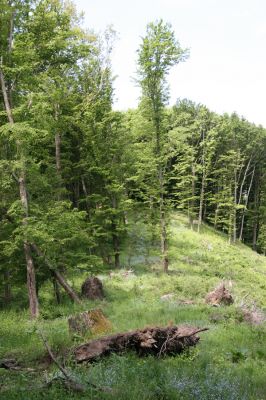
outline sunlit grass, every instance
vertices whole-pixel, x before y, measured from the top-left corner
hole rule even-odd
[[[250,326],[242,321],[238,309],[239,304],[243,298],[263,309],[266,305],[266,264],[265,257],[258,255],[243,245],[229,246],[225,237],[205,225],[200,233],[189,230],[185,217],[175,214],[172,219],[172,232],[170,250],[170,270],[168,275],[162,273],[155,250],[149,263],[143,263],[143,257],[136,252],[130,260],[134,273],[127,277],[123,275],[123,271],[113,271],[112,277],[105,273],[100,276],[104,285],[106,297],[102,302],[85,301],[82,305],[74,305],[65,297],[61,306],[55,306],[51,285],[47,283],[43,286],[40,293],[42,312],[42,317],[37,323],[29,321],[26,310],[1,312],[0,337],[0,357],[14,357],[27,366],[41,366],[39,371],[34,374],[5,371],[0,369],[0,397],[7,400],[20,399],[121,399],[164,399],[266,400],[266,335],[265,326]],[[211,328],[208,332],[201,334],[201,343],[194,349],[185,355],[160,359],[149,358],[140,359],[132,354],[114,355],[91,366],[76,366],[71,359],[71,348],[84,340],[79,337],[72,338],[68,331],[67,317],[76,312],[100,306],[112,323],[112,332],[141,328],[148,325],[160,325],[188,323],[197,326]],[[113,394],[100,393],[90,390],[84,395],[65,392],[58,383],[44,390],[37,389],[43,384],[44,369],[48,369],[48,373],[54,375],[56,368],[45,363],[46,351],[38,334],[38,329],[42,329],[58,358],[74,371],[81,380],[91,379],[95,383],[113,388]],[[211,308],[204,303],[205,296],[221,279],[230,280],[235,304],[229,307]],[[71,277],[77,290],[87,274]],[[124,267],[128,268],[126,248],[122,257]],[[168,301],[160,299],[165,294],[173,295]],[[194,301],[192,305],[181,305],[184,300]]]

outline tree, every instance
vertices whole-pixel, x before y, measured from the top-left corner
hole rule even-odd
[[[170,24],[165,23],[161,20],[157,22],[148,24],[146,34],[142,41],[138,54],[138,74],[139,84],[142,90],[142,95],[141,108],[146,118],[151,120],[152,124],[152,134],[149,145],[152,147],[156,166],[155,192],[154,206],[159,213],[162,261],[164,271],[167,272],[169,263],[168,254],[167,219],[166,194],[166,179],[167,155],[165,152],[165,141],[167,129],[164,123],[165,117],[165,109],[169,96],[168,87],[166,83],[166,78],[171,67],[186,59],[188,54],[187,50],[182,49],[175,37]]]
[[[72,242],[82,244],[83,238],[88,245],[87,230],[83,223],[84,215],[75,211],[66,199],[61,199],[61,143],[60,130],[69,132],[71,128],[70,117],[79,100],[79,85],[78,78],[81,67],[80,63],[92,53],[95,40],[78,26],[79,20],[72,3],[64,3],[60,0],[42,0],[40,1],[5,2],[4,27],[1,25],[1,60],[0,73],[1,93],[8,124],[4,120],[1,129],[1,142],[8,151],[5,155],[5,174],[11,174],[19,187],[21,212],[14,201],[7,206],[7,215],[13,209],[12,222],[15,226],[13,237],[17,245],[22,241],[27,265],[27,282],[31,317],[36,318],[39,312],[38,305],[35,261],[40,265],[40,260],[32,254],[32,250],[38,255],[45,253],[43,259],[46,263],[46,273],[42,273],[38,276],[59,276],[59,271],[53,271],[58,267],[51,264],[48,260],[61,262],[60,251],[54,256],[52,244],[57,233],[61,252],[65,244]],[[46,221],[53,210],[59,219],[54,219],[54,225]],[[79,256],[79,260],[84,260],[87,249],[83,246],[83,251],[75,254]],[[59,282],[72,295],[61,274]],[[75,226],[81,240],[77,240],[72,230]],[[4,246],[6,253],[8,250],[10,241],[6,240]],[[51,167],[52,158],[56,168]],[[77,261],[77,257],[73,257],[71,262]],[[64,228],[60,219],[64,218]],[[62,81],[62,74],[66,75]],[[60,196],[54,195],[60,192]]]

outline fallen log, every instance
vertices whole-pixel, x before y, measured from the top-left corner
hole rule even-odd
[[[148,327],[142,330],[137,330],[124,333],[120,333],[94,340],[77,347],[74,351],[74,357],[77,362],[87,362],[94,361],[111,353],[119,353],[130,350],[134,351],[140,356],[149,355],[158,356],[179,354],[187,348],[191,346],[195,346],[198,342],[200,338],[196,334],[209,329],[207,328],[197,328],[189,326],[169,326],[167,327]]]

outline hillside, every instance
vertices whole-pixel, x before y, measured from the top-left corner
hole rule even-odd
[[[132,249],[125,249],[122,258],[123,269],[108,271],[97,276],[103,281],[106,297],[102,302],[85,301],[79,306],[71,304],[65,297],[61,306],[55,306],[50,285],[43,286],[39,295],[42,309],[42,317],[36,322],[29,322],[28,311],[20,309],[21,301],[9,311],[1,311],[0,338],[0,358],[16,358],[24,367],[31,367],[34,371],[11,371],[0,368],[0,399],[58,399],[170,399],[261,400],[266,399],[266,370],[265,325],[252,325],[244,321],[238,306],[244,301],[262,310],[266,308],[266,259],[243,245],[229,245],[225,236],[204,225],[200,233],[190,231],[185,216],[174,214],[171,221],[170,266],[168,275],[163,273],[155,250],[144,262],[145,249],[139,248],[138,253],[132,254]],[[209,331],[202,334],[200,344],[189,352],[180,356],[155,359],[151,357],[139,358],[135,354],[114,355],[88,366],[76,366],[71,359],[71,349],[86,340],[78,336],[71,338],[68,332],[67,317],[81,310],[86,310],[100,306],[113,325],[112,332],[118,332],[153,325],[182,324],[186,323],[200,327],[210,327]],[[56,381],[49,386],[43,383],[59,374],[58,369],[49,360],[37,330],[41,330],[47,338],[53,350],[77,380],[84,381],[89,380],[94,383],[112,388],[113,392],[103,393],[90,388],[86,394],[68,392]],[[235,301],[233,306],[215,308],[205,304],[204,297],[223,279],[228,282]],[[78,291],[87,274],[83,272],[71,278]],[[132,272],[127,274],[129,254]]]

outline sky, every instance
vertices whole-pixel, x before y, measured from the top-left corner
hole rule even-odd
[[[182,48],[190,48],[190,58],[185,62],[179,64],[172,69],[168,80],[170,87],[170,105],[174,104],[178,98],[186,98],[198,103],[206,105],[210,110],[220,113],[229,113],[236,112],[251,122],[262,125],[266,128],[266,0],[106,0],[74,0],[79,11],[84,10],[84,26],[97,32],[103,31],[108,26],[112,25],[118,34],[112,57],[113,73],[117,76],[114,85],[115,89],[114,104],[115,109],[124,110],[137,106],[140,93],[134,82],[136,71],[137,50],[145,33],[147,24],[161,18],[172,25],[176,37]]]

